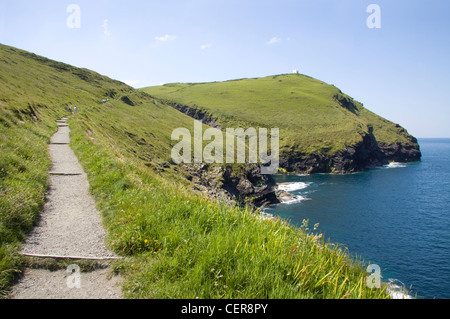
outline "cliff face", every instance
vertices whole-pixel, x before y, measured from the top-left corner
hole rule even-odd
[[[355,145],[347,147],[331,155],[315,153],[307,155],[300,153],[291,154],[285,157],[280,160],[280,166],[289,171],[298,174],[332,173],[341,174],[356,172],[364,169],[382,166],[394,162],[404,162],[404,163],[420,161],[422,155],[417,140],[413,137],[412,144],[404,145],[400,143],[391,144],[379,143],[372,133],[362,135],[361,141]]]
[[[367,132],[362,133],[360,141],[351,146],[346,147],[331,155],[316,152],[311,154],[307,154],[300,152],[281,153],[280,167],[292,173],[299,174],[333,173],[340,174],[350,173],[369,168],[382,166],[394,162],[402,162],[406,163],[420,161],[422,156],[417,139],[408,134],[404,129],[397,125],[400,133],[408,140],[408,144],[402,143],[397,143],[389,144],[377,141],[371,126],[367,126]],[[208,112],[204,110],[172,102],[166,102],[170,105],[181,112],[212,127],[220,128],[218,119]],[[357,107],[350,101],[346,99],[341,102],[346,109],[350,109],[353,113]]]
[[[228,128],[279,128],[280,136],[280,165],[287,173],[298,174],[332,173],[337,174],[350,173],[395,162],[411,162],[420,161],[421,157],[420,147],[416,139],[400,126],[375,114],[334,86],[304,75],[277,75],[268,77],[209,83],[177,83],[142,89],[147,93],[162,100],[167,104],[196,120],[202,120],[204,124],[220,129]],[[253,197],[255,203],[269,201],[275,193],[270,185],[270,177],[265,177],[268,188],[255,187],[250,174],[242,173],[239,178],[230,175],[234,168],[229,171],[226,167],[221,173],[222,185],[211,183],[203,171],[192,173],[194,177],[208,187],[222,190],[232,197],[247,201]],[[255,176],[259,174],[252,171]]]
[[[261,175],[261,168],[257,165],[249,165],[241,166],[237,169],[230,166],[217,166],[206,164],[194,164],[190,165],[183,165],[183,173],[185,177],[196,185],[195,190],[205,193],[209,196],[219,201],[223,201],[232,204],[246,205],[253,208],[279,202],[275,188],[276,185],[271,175]]]
[[[367,132],[361,134],[361,140],[353,145],[346,147],[331,155],[320,153],[305,154],[301,152],[282,153],[280,160],[280,167],[291,173],[298,174],[310,174],[325,173],[344,174],[389,164],[391,162],[415,162],[421,160],[421,151],[416,139],[408,134],[404,129],[397,125],[400,134],[404,134],[409,144],[396,143],[390,144],[378,142],[371,126],[367,126]],[[207,193],[211,197],[231,203],[236,203],[257,207],[280,202],[280,197],[288,194],[278,191],[272,177],[268,175],[262,175],[259,165],[245,165],[238,175],[231,166],[220,167],[202,164],[204,165],[195,165],[185,166],[186,175],[188,179],[203,188],[202,191]],[[173,107],[183,113],[212,127],[220,128],[220,121],[207,111],[173,102],[167,103]],[[353,111],[357,109],[351,101],[344,100],[345,107]]]
[[[402,162],[408,163],[409,162],[417,162],[421,160],[422,155],[420,150],[420,146],[418,144],[414,145],[403,145],[399,143],[395,144],[387,145],[380,142],[378,145],[385,155],[389,161]]]

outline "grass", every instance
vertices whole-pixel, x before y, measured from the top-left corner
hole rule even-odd
[[[106,117],[110,114],[123,115],[130,113],[134,115],[133,119],[139,119],[138,113],[149,107],[148,115],[143,121],[151,119],[152,131],[139,132],[140,136],[132,132],[131,122],[121,121],[114,117],[114,130],[110,130],[105,143],[112,145],[110,140],[120,141],[128,152],[139,155],[146,164],[157,166],[158,161],[154,156],[169,157],[171,125],[186,124],[188,118],[166,106],[166,110],[152,106],[154,101],[144,94],[122,83],[102,76],[94,72],[47,59],[12,47],[0,45],[0,79],[3,83],[0,87],[0,295],[5,295],[10,286],[12,278],[21,271],[24,260],[18,255],[23,241],[36,222],[43,205],[48,186],[48,174],[51,163],[47,148],[51,136],[57,129],[55,120],[69,113],[65,110],[71,105],[78,105],[82,114],[88,110],[99,111],[101,116]],[[90,121],[91,134],[96,136],[96,122]],[[153,142],[143,144],[144,137]],[[101,103],[104,98],[109,98],[111,102]],[[98,126],[101,135],[101,126],[108,122],[105,121]],[[123,139],[118,139],[114,134],[119,134]],[[185,118],[185,122],[180,122],[180,118]],[[132,100],[135,107],[129,105]]]
[[[10,287],[12,277],[30,262],[17,255],[27,232],[33,227],[42,208],[47,188],[50,163],[47,147],[50,137],[56,130],[55,120],[66,114],[65,108],[73,104],[79,105],[80,113],[70,118],[71,145],[88,175],[91,189],[108,232],[107,245],[118,254],[130,257],[126,260],[115,263],[115,270],[125,275],[124,291],[127,298],[376,298],[387,298],[385,291],[368,289],[365,285],[366,271],[343,250],[280,220],[263,220],[255,212],[213,201],[191,190],[193,185],[180,176],[179,167],[158,165],[169,160],[172,143],[169,136],[174,128],[192,126],[192,119],[163,103],[154,104],[154,99],[121,83],[101,76],[91,71],[79,69],[13,48],[0,45],[0,150],[0,291],[5,294]],[[101,103],[104,98],[110,98],[109,103]]]
[[[279,75],[253,79],[245,79],[222,82],[206,83],[177,83],[141,89],[146,93],[173,103],[203,110],[217,119],[221,127],[247,127],[280,128],[281,157],[294,153],[302,153],[306,155],[314,153],[331,155],[347,147],[362,141],[362,135],[368,134],[371,129],[378,142],[389,145],[397,143],[411,144],[411,138],[404,129],[364,108],[362,104],[354,100],[334,86],[304,75]]]
[[[116,263],[115,267],[126,279],[124,290],[128,298],[203,298],[207,299],[230,298],[386,298],[385,290],[372,290],[365,287],[366,272],[342,250],[330,244],[326,244],[281,220],[262,220],[258,214],[239,208],[212,201],[193,193],[175,179],[170,180],[162,177],[135,158],[120,160],[114,156],[111,149],[98,145],[84,136],[85,125],[81,119],[74,118],[71,122],[73,133],[73,146],[89,176],[92,191],[105,217],[105,223],[109,234],[108,241],[111,248],[118,253],[133,258]]]
[[[0,296],[4,293],[14,275],[19,272],[22,260],[17,254],[20,248],[20,244],[34,224],[44,203],[44,198],[48,183],[48,169],[51,164],[46,150],[47,140],[52,129],[51,127],[41,126],[35,122],[31,121],[24,122],[9,112],[2,110],[0,114],[0,155],[0,279]]]

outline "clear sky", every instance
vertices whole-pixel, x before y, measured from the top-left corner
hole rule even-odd
[[[419,1],[415,0],[281,0],[274,1],[258,0],[115,0],[48,0],[42,1],[0,0],[0,42],[79,67],[85,67],[132,85],[136,88],[173,82],[207,82],[290,73],[295,69],[302,73],[335,85],[376,113],[403,126],[416,137],[450,137],[450,104],[447,96],[450,90],[450,0]],[[381,28],[369,28],[367,6],[377,4],[381,10]],[[66,12],[70,4],[77,4],[81,14],[74,16],[77,11]],[[68,21],[80,23],[74,27]]]

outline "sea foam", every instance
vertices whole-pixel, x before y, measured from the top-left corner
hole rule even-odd
[[[306,200],[310,200],[311,199],[302,196],[296,195],[298,196],[289,197],[289,199],[283,199],[282,197],[282,203],[285,204],[290,205],[294,204],[299,203]]]
[[[403,163],[393,162],[389,164],[384,166],[386,168],[403,168],[407,167],[407,164]]]
[[[306,200],[309,200],[309,198],[299,195],[295,195],[291,193],[293,192],[303,190],[307,188],[311,185],[311,183],[299,182],[294,182],[292,183],[283,183],[278,185],[278,189],[285,192],[289,193],[289,195],[287,196],[283,196],[282,195],[281,200],[283,204],[287,204],[289,205],[299,203]]]
[[[393,299],[414,299],[413,297],[409,295],[405,286],[401,281],[394,279],[389,279],[389,285],[388,283],[387,293],[390,294],[390,298]]]
[[[296,182],[294,183],[283,183],[278,185],[278,189],[283,191],[290,192],[306,189],[310,184],[309,183],[301,182]]]

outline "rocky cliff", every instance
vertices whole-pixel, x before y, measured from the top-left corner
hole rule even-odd
[[[300,152],[281,152],[280,163],[280,167],[290,173],[297,174],[331,173],[342,174],[350,173],[369,168],[377,167],[385,165],[391,162],[413,162],[420,161],[422,156],[417,139],[408,134],[404,129],[397,125],[400,134],[404,135],[410,143],[406,144],[398,143],[389,144],[381,142],[378,142],[373,132],[373,128],[369,125],[366,132],[361,133],[360,141],[355,144],[342,149],[332,155],[316,152],[311,154],[307,154]],[[166,101],[166,103],[183,113],[212,127],[220,128],[220,120],[207,111],[199,108],[186,106],[174,102]],[[352,111],[356,109],[353,103],[347,99],[340,101],[344,107]]]
[[[276,75],[262,78],[246,79],[208,83],[175,83],[162,86],[146,88],[142,90],[196,120],[201,120],[204,124],[223,130],[227,128],[279,128],[280,136],[280,172],[294,174],[310,174],[321,173],[344,174],[388,164],[392,162],[409,162],[420,161],[421,157],[420,147],[415,138],[399,125],[387,120],[365,108],[363,104],[353,99],[334,86],[304,75]],[[261,202],[259,195],[267,201],[269,189],[272,194],[276,194],[268,176],[264,180],[268,188],[264,189],[255,186],[252,180],[252,175],[259,177],[255,169],[250,169],[237,177],[228,173],[234,169],[225,168],[219,173],[224,184],[219,187],[207,178],[203,169],[198,172],[191,171],[195,179],[210,187],[221,189],[233,197],[247,200],[253,198],[255,203]]]
[[[307,155],[300,152],[289,154],[280,159],[280,166],[290,172],[297,174],[331,173],[342,174],[350,173],[369,168],[379,167],[394,162],[413,162],[420,161],[422,155],[416,139],[412,138],[412,144],[404,145],[400,143],[391,144],[379,143],[372,133],[361,135],[361,141],[354,145],[345,148],[331,155],[325,154],[315,153]]]
[[[232,204],[246,205],[252,208],[259,207],[274,203],[279,203],[279,193],[276,189],[276,185],[273,179],[270,175],[261,175],[261,168],[257,165],[245,165],[237,167],[228,166],[219,166],[207,164],[182,165],[182,172],[187,179],[196,185],[194,189],[201,192],[206,193],[211,197],[217,200]]]

